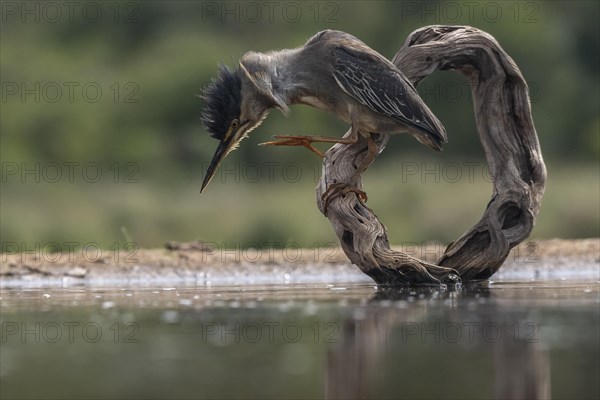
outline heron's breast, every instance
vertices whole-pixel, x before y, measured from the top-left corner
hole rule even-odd
[[[311,106],[321,110],[329,112],[334,114],[347,123],[351,123],[350,113],[349,113],[348,109],[338,102],[331,98],[326,96],[321,95],[321,96],[304,95],[298,98],[299,103]]]
[[[395,120],[382,114],[375,112],[366,106],[362,106],[354,111],[355,119],[359,129],[364,132],[373,132],[391,134],[399,133],[405,131],[407,127]]]
[[[298,98],[298,102],[307,105],[320,109],[328,111],[331,109],[330,105],[325,101],[322,100],[315,96],[305,95]]]

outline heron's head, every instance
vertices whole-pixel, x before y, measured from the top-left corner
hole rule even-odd
[[[221,162],[229,153],[237,148],[242,140],[265,119],[270,108],[276,107],[287,113],[288,108],[284,101],[276,94],[269,74],[264,69],[255,70],[254,65],[250,63],[249,69],[244,64],[244,58],[238,67],[232,70],[224,65],[219,65],[218,76],[205,89],[202,97],[205,101],[205,105],[201,119],[206,129],[219,143],[208,169],[201,188],[201,193],[211,180]],[[254,69],[254,74],[248,71]]]

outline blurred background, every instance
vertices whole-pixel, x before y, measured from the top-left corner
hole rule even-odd
[[[276,134],[343,135],[348,127],[334,116],[306,106],[294,106],[288,119],[276,111],[227,159],[204,194],[199,195],[200,184],[217,144],[202,128],[199,117],[204,102],[197,96],[214,75],[220,61],[232,66],[247,50],[263,51],[300,46],[316,32],[329,28],[350,32],[391,60],[410,32],[428,24],[471,25],[491,33],[517,63],[529,84],[533,115],[548,170],[547,190],[532,238],[580,238],[600,235],[599,138],[599,3],[595,1],[515,2],[358,1],[234,2],[189,1],[107,2],[3,2],[2,6],[0,62],[2,93],[0,117],[2,176],[1,189],[1,250],[33,249],[37,246],[79,246],[92,242],[108,247],[133,240],[139,247],[158,247],[169,241],[203,240],[225,246],[281,247],[289,243],[310,247],[337,244],[332,227],[316,208],[314,191],[320,172],[321,161],[303,148],[261,148],[256,145]],[[394,136],[383,154],[362,177],[371,207],[387,227],[392,244],[434,240],[449,243],[480,219],[493,190],[475,125],[468,81],[456,72],[437,72],[420,84],[419,93],[448,129],[449,143],[439,155],[407,136]]]

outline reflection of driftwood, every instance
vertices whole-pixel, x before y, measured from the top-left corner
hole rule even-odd
[[[327,215],[335,230],[344,251],[351,261],[379,284],[407,284],[425,282],[451,281],[456,271],[464,281],[487,279],[500,268],[511,248],[524,240],[531,232],[544,190],[546,173],[536,132],[532,121],[527,85],[516,65],[491,35],[474,28],[455,26],[429,26],[413,32],[392,60],[415,85],[436,70],[456,70],[467,76],[471,83],[478,131],[494,181],[494,193],[481,220],[460,238],[448,246],[436,266],[390,249],[385,228],[370,209],[362,204],[354,194],[337,198],[328,206]],[[323,211],[322,195],[332,183],[344,183],[361,189],[361,181],[350,181],[355,170],[366,153],[367,143],[362,137],[356,145],[335,145],[325,156],[322,176],[317,189],[318,206]],[[389,139],[387,135],[374,135],[381,152]]]
[[[527,343],[510,340],[502,340],[494,347],[494,397],[498,399],[551,399],[551,380],[549,355],[543,344],[537,342]]]
[[[385,347],[385,338],[391,327],[386,325],[379,326],[377,319],[378,313],[367,314],[364,320],[359,321],[353,320],[344,321],[341,332],[342,342],[336,345],[328,351],[325,384],[325,399],[361,399],[372,398],[372,394],[374,375],[377,367],[382,367],[377,363],[381,361],[381,352]]]
[[[500,399],[550,399],[550,359],[546,347],[538,335],[530,336],[522,313],[500,305],[502,302],[495,301],[484,283],[466,284],[460,291],[439,290],[429,287],[407,288],[387,288],[378,290],[371,303],[357,315],[351,316],[343,322],[340,341],[329,349],[325,374],[325,399],[408,398],[420,397],[449,398],[476,397],[472,394],[494,393],[494,397]],[[475,366],[493,366],[491,381],[473,381],[473,386],[466,390],[459,385],[452,384],[455,378],[466,373],[462,367],[473,368],[472,360]],[[484,336],[488,324],[501,327],[497,339],[494,333]],[[455,333],[444,334],[451,325],[462,327],[457,342]],[[449,372],[436,378],[436,384],[432,389],[429,377],[436,373]],[[396,300],[410,303],[409,307],[402,309],[395,307]],[[419,362],[408,362],[413,354],[419,354]],[[406,324],[417,330],[408,335]],[[466,351],[468,345],[470,358],[462,359]],[[441,307],[444,311],[441,318],[437,313]],[[390,375],[390,368],[394,367],[395,375]],[[422,377],[415,380],[421,371]],[[492,301],[481,302],[485,298]],[[460,356],[452,359],[453,354]],[[514,328],[520,322],[520,328]]]

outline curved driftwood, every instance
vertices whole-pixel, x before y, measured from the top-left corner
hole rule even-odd
[[[390,249],[385,228],[370,209],[360,202],[354,192],[338,197],[329,204],[326,215],[332,224],[344,251],[351,261],[379,284],[405,284],[451,282],[458,280],[456,273],[465,281],[487,279],[498,270],[508,255],[511,248],[523,241],[531,232],[544,190],[546,171],[532,119],[527,85],[517,66],[492,36],[478,29],[462,26],[428,26],[415,31],[410,35],[392,61],[415,85],[436,70],[456,70],[467,76],[471,83],[477,127],[493,180],[494,193],[481,219],[476,225],[447,247],[441,259],[434,265]],[[317,189],[317,201],[320,211],[324,212],[322,195],[332,183],[344,183],[362,189],[360,179],[351,182],[352,175],[366,154],[367,143],[362,137],[356,145],[335,145],[325,155],[322,173]],[[374,135],[381,153],[389,139],[389,135]]]

